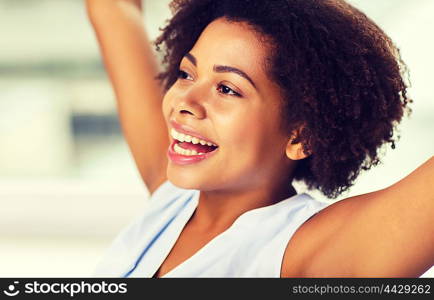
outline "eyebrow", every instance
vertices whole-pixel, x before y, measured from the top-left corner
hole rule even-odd
[[[246,73],[241,70],[234,67],[221,65],[216,65],[213,67],[213,71],[219,73],[234,73],[246,79],[256,88],[256,84],[254,82]],[[197,60],[192,54],[188,53],[186,55],[185,53],[185,58],[189,60],[193,65],[197,67]]]
[[[192,54],[188,53],[186,55],[185,53],[185,58],[186,58],[195,66],[197,66],[197,61],[196,59]]]

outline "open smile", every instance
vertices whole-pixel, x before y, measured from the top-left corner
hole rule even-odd
[[[168,156],[171,161],[178,164],[183,165],[195,163],[203,160],[208,158],[212,155],[217,151],[219,147],[212,142],[208,141],[186,134],[180,132],[172,128],[170,133],[173,140],[168,150]]]

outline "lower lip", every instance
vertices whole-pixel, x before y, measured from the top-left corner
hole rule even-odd
[[[178,142],[174,140],[171,144],[168,150],[167,155],[170,160],[176,164],[181,165],[187,165],[196,163],[204,160],[208,158],[213,155],[217,150],[218,152],[218,148],[210,152],[204,153],[206,154],[197,155],[193,155],[189,156],[180,154],[175,152],[174,147],[174,145]]]

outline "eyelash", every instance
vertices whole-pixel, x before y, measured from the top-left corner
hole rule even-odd
[[[219,92],[225,95],[233,96],[237,97],[241,97],[242,96],[238,93],[234,91],[234,90],[223,84],[218,84],[217,89]],[[191,75],[186,72],[182,70],[178,70],[178,74],[177,77],[178,79],[187,80],[192,80],[186,78],[191,77]],[[225,89],[229,90],[229,93],[226,93],[222,92],[222,88]]]

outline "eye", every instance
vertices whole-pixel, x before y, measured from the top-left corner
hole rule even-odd
[[[180,79],[188,80],[192,80],[193,79],[190,74],[189,74],[186,72],[182,70],[178,70],[177,78],[178,77]]]
[[[222,84],[219,84],[217,88],[218,91],[223,94],[228,95],[234,96],[241,97],[241,95],[233,90],[227,86]]]

